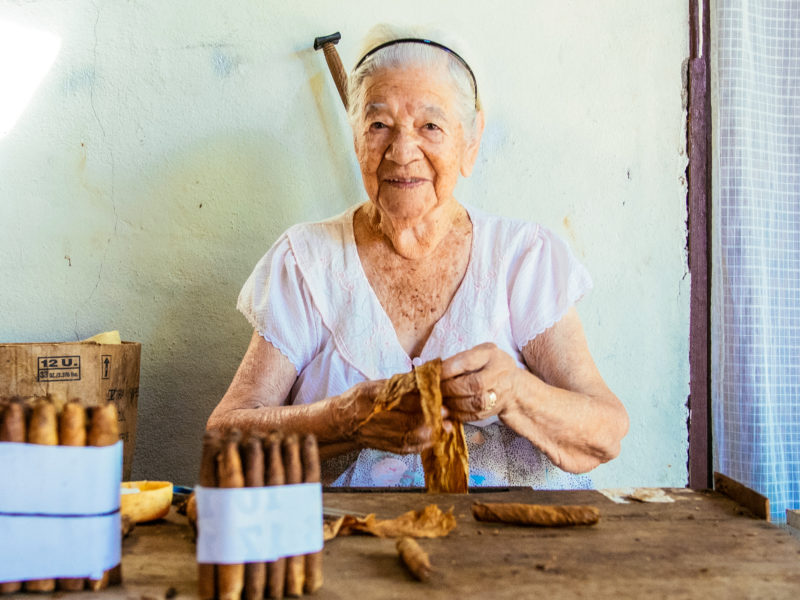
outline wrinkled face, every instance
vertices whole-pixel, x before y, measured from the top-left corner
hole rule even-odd
[[[354,129],[354,143],[365,187],[370,199],[385,216],[399,220],[414,219],[424,215],[432,209],[452,201],[459,174],[468,175],[476,158],[478,141],[467,143],[459,116],[455,91],[449,75],[443,67],[439,69],[410,67],[403,69],[387,69],[379,71],[365,80],[363,112]]]

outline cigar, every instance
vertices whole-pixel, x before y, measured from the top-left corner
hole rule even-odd
[[[28,443],[42,445],[53,446],[58,445],[58,426],[56,408],[49,400],[41,399],[35,402],[28,427]],[[56,579],[37,579],[24,582],[25,591],[36,592],[51,592],[55,590]]]
[[[25,414],[23,406],[19,399],[11,399],[5,406],[0,417],[0,442],[26,443],[26,429]],[[17,581],[13,582],[4,582],[0,583],[0,594],[7,594],[18,592],[22,587],[22,582]]]
[[[431,575],[432,569],[428,555],[412,537],[402,537],[396,541],[396,547],[401,559],[413,576],[420,581],[427,581]]]
[[[85,446],[87,441],[87,423],[86,412],[84,408],[76,398],[66,403],[63,408],[59,421],[59,443],[63,446]]]
[[[17,397],[6,403],[0,419],[0,442],[6,442],[25,443],[27,439],[26,430],[25,411],[21,401]]]
[[[241,435],[238,431],[232,431],[226,435],[217,458],[217,469],[218,487],[223,488],[242,488],[245,484],[243,470],[238,446]],[[221,600],[239,600],[244,587],[244,564],[219,564],[217,568],[217,597]]]
[[[477,502],[472,505],[471,510],[475,519],[480,521],[499,522],[522,525],[553,527],[581,525],[592,525],[598,522],[600,515],[600,510],[593,506],[573,505],[540,505],[517,503],[483,503]]]
[[[271,486],[277,486],[286,484],[282,452],[281,435],[275,431],[264,440],[264,445],[266,468],[266,485]],[[267,564],[267,589],[269,598],[281,599],[284,595],[286,571],[286,558],[281,558]]]
[[[308,434],[303,441],[302,452],[302,459],[304,472],[302,480],[306,483],[319,483],[321,474],[319,454],[316,437],[312,434]],[[312,594],[322,587],[323,582],[322,559],[322,551],[305,555],[305,580],[304,591],[308,594]]]
[[[117,408],[115,404],[109,402],[104,405],[97,406],[92,409],[87,441],[87,445],[100,447],[114,445],[119,439]],[[99,591],[107,588],[109,584],[117,584],[121,582],[121,564],[106,571],[100,579],[88,579],[88,587],[93,591]]]
[[[198,482],[202,487],[217,487],[217,456],[220,450],[221,440],[218,431],[206,431],[203,438],[201,461]],[[210,563],[198,563],[198,595],[201,600],[214,600],[216,593],[216,572],[215,565]]]
[[[86,424],[87,426],[86,412],[84,408],[76,398],[66,403],[63,408],[59,420],[59,441],[61,446],[85,446],[87,439]],[[84,578],[62,578],[57,581],[58,589],[66,591],[80,591],[84,589],[85,582]]]
[[[265,480],[265,465],[262,438],[250,435],[242,444],[241,448],[245,485],[249,487],[263,487]],[[244,596],[245,600],[262,600],[265,591],[267,566],[263,561],[259,563],[249,563],[245,565],[245,579]]]
[[[293,433],[284,438],[283,445],[284,465],[286,473],[286,483],[290,485],[302,483],[303,479],[299,440],[297,435]],[[305,579],[305,560],[303,555],[287,557],[286,566],[286,582],[285,595],[293,597],[302,597]]]

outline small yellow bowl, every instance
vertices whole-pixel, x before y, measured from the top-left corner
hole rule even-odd
[[[173,483],[164,481],[137,481],[133,482],[121,482],[121,514],[129,516],[134,523],[146,522],[162,518],[168,514],[171,505],[173,492]]]

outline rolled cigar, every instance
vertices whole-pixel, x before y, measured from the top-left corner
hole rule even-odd
[[[319,483],[321,474],[318,446],[316,438],[313,434],[309,434],[304,437],[302,448],[303,478],[304,483]],[[304,591],[308,594],[312,594],[322,587],[323,582],[322,559],[322,552],[311,553],[305,556],[305,580]]]
[[[87,439],[87,444],[91,446],[108,446],[113,445],[119,441],[119,432],[117,408],[115,404],[109,402],[103,405],[93,407],[91,411],[91,416],[89,429]]]
[[[217,487],[217,458],[221,445],[221,437],[217,431],[206,431],[203,438],[201,461],[198,482],[202,487]],[[216,593],[216,569],[214,564],[206,563],[198,563],[198,593],[200,600],[214,600]]]
[[[222,442],[221,450],[217,457],[217,469],[218,487],[223,488],[239,488],[244,487],[245,483],[239,451],[240,431],[230,431]],[[244,580],[245,564],[219,564],[217,568],[217,597],[221,600],[239,600],[244,587]]]
[[[87,441],[87,423],[86,412],[84,408],[76,398],[66,403],[63,408],[59,420],[59,443],[63,446],[85,446]]]
[[[49,400],[39,399],[34,404],[28,428],[28,443],[51,446],[58,445],[58,425],[56,408]],[[55,590],[56,583],[55,579],[39,579],[26,581],[24,585],[26,591],[35,592],[51,592]]]
[[[25,412],[22,403],[17,399],[13,399],[6,404],[0,418],[0,442],[26,443],[26,431]],[[4,582],[0,583],[0,594],[9,594],[19,591],[22,587],[22,582],[17,581],[15,582]]]
[[[85,446],[87,439],[87,432],[86,427],[87,423],[86,412],[84,408],[76,398],[66,403],[63,408],[59,420],[59,441],[61,446]],[[80,591],[84,589],[85,578],[62,578],[57,581],[58,589],[66,591]]]
[[[245,483],[245,487],[263,487],[265,482],[265,467],[263,447],[263,442],[260,437],[250,435],[243,443],[241,449]],[[262,600],[265,591],[267,566],[263,561],[259,563],[249,563],[245,565],[245,581],[244,596],[245,600]]]
[[[405,536],[398,539],[396,543],[397,550],[401,559],[413,576],[420,581],[427,581],[431,575],[432,569],[428,555],[413,538]]]
[[[27,439],[26,431],[27,432],[24,407],[19,399],[11,399],[5,406],[0,419],[0,442],[6,442],[25,443]]]
[[[51,446],[58,445],[58,429],[57,412],[55,406],[49,401],[45,399],[40,399],[35,402],[28,427],[28,443]]]
[[[266,485],[271,486],[284,485],[286,482],[282,451],[282,439],[279,433],[273,432],[265,439],[264,444],[266,468]],[[284,595],[286,572],[286,558],[281,558],[267,564],[267,590],[269,598],[282,599]]]
[[[285,437],[283,441],[284,466],[286,473],[286,483],[290,485],[302,483],[303,479],[299,437],[293,433]],[[286,582],[285,595],[293,597],[300,597],[303,593],[305,578],[305,559],[303,555],[287,557],[286,568]]]
[[[592,525],[598,522],[601,513],[596,507],[580,505],[540,505],[517,503],[481,503],[477,502],[472,504],[471,510],[475,519],[480,521],[499,522],[523,525],[552,527],[582,525]]]
[[[93,407],[91,411],[90,424],[87,439],[87,445],[100,447],[114,445],[119,439],[119,432],[117,408],[115,404],[109,402],[105,404]],[[104,573],[101,579],[88,579],[88,587],[93,591],[99,591],[107,588],[109,584],[117,584],[121,582],[121,565],[117,565]]]

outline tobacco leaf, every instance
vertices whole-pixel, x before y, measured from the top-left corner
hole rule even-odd
[[[468,453],[462,423],[454,423],[451,432],[445,431],[441,414],[442,402],[440,383],[441,359],[436,359],[426,363],[415,369],[414,373],[421,400],[421,408],[426,422],[434,431],[434,443],[432,447],[421,454],[427,489],[429,493],[467,493],[469,476]]]
[[[406,536],[420,538],[433,538],[445,536],[456,527],[456,521],[452,507],[446,512],[441,511],[437,505],[432,504],[419,511],[409,511],[393,519],[379,520],[372,513],[364,517],[357,517],[350,515],[340,517],[334,521],[325,521],[323,528],[323,536],[325,541],[341,536],[353,535],[357,533],[371,535],[382,538],[393,538]]]
[[[390,410],[396,406],[406,394],[418,391],[420,399],[420,406],[426,425],[430,426],[433,432],[433,444],[431,448],[422,452],[421,457],[428,493],[466,493],[468,489],[469,467],[468,451],[464,434],[463,424],[454,422],[452,432],[445,431],[441,414],[442,400],[440,385],[441,359],[437,358],[418,367],[411,372],[396,375],[389,379],[376,397],[372,411],[361,423],[362,426],[379,413]]]

